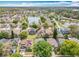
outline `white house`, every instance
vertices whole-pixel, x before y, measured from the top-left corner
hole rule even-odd
[[[34,24],[32,23],[39,24],[40,18],[41,17],[28,17],[29,26],[30,25]]]

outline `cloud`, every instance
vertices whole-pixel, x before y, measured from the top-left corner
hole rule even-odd
[[[23,3],[15,4],[9,3],[7,4],[0,4],[0,6],[15,6],[19,7],[24,6],[33,6],[33,4],[31,3]]]
[[[3,4],[5,3],[2,4],[1,2],[0,6],[6,6],[4,7],[12,6],[10,7],[14,6],[19,7],[24,7],[37,6],[37,7],[42,6],[42,7],[45,6],[50,7],[57,6],[55,7],[60,6],[60,7],[64,6],[62,7],[66,6],[70,7],[68,6],[72,7],[75,6],[79,7],[79,2],[69,2],[65,1],[61,1],[59,2],[41,2],[43,3],[39,2],[34,3],[32,2],[28,3],[28,2],[14,3],[9,3]],[[16,2],[16,1],[15,0],[15,2]]]
[[[79,7],[79,4],[72,4],[68,6],[75,7]]]
[[[72,7],[79,7],[79,2],[77,1],[72,2],[69,6]]]

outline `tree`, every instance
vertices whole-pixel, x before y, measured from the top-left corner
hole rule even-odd
[[[23,22],[22,25],[22,29],[26,29],[28,26],[29,25],[25,22]]]
[[[58,29],[54,28],[53,38],[57,40],[57,30]]]
[[[56,41],[58,44],[59,47],[59,41],[57,37],[58,33],[57,32],[56,24],[54,22],[54,28],[53,37]]]
[[[25,31],[20,32],[20,35],[19,35],[21,39],[23,39],[27,38],[27,32]]]
[[[60,44],[59,45],[59,41],[57,37],[58,33],[57,32],[56,24],[54,22],[54,28],[53,37],[56,41],[58,45],[58,47],[55,47],[55,53],[56,55],[59,48]]]
[[[66,55],[69,56],[79,56],[79,44],[77,42],[70,40],[66,40],[61,44],[59,52],[61,53],[59,54],[66,56]]]
[[[13,20],[13,23],[16,24],[18,23],[18,20]]]
[[[50,20],[53,20],[51,19],[55,17],[51,15],[50,17],[49,15]]]
[[[33,52],[35,56],[45,57],[49,57],[52,56],[52,47],[48,42],[44,41],[41,41],[37,42],[35,45],[34,43]]]
[[[2,32],[4,31],[0,32],[0,39],[4,38],[8,39],[6,38],[9,38],[9,34],[6,32]]]
[[[15,38],[14,37],[14,33],[12,29],[11,34],[11,39]]]
[[[46,22],[43,24],[44,28],[48,28],[49,26],[47,22]]]
[[[42,16],[43,17],[40,17],[42,23],[45,23],[46,19]]]
[[[30,26],[36,29],[39,28],[37,27],[39,26],[34,23]]]

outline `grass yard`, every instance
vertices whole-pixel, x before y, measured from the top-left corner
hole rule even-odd
[[[35,39],[36,37],[36,35],[29,35],[28,34],[27,39]]]

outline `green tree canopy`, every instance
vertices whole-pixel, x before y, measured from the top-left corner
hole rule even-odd
[[[21,39],[23,39],[27,38],[27,32],[25,31],[20,32],[20,35],[19,35]]]
[[[43,17],[40,17],[42,23],[45,23],[46,19],[42,16]]]
[[[13,23],[16,24],[18,23],[18,20],[13,20]]]
[[[28,26],[27,22],[23,22],[22,25],[22,29],[26,29]]]
[[[79,44],[77,42],[70,40],[66,40],[61,44],[60,49],[60,51],[59,51],[61,55],[66,55],[69,56],[67,55],[72,56],[79,56]]]
[[[38,43],[34,44],[33,52],[35,56],[45,57],[49,57],[52,56],[52,47],[48,42],[44,41],[39,41]]]
[[[36,29],[38,28],[38,25],[34,23],[31,25],[30,26]]]

